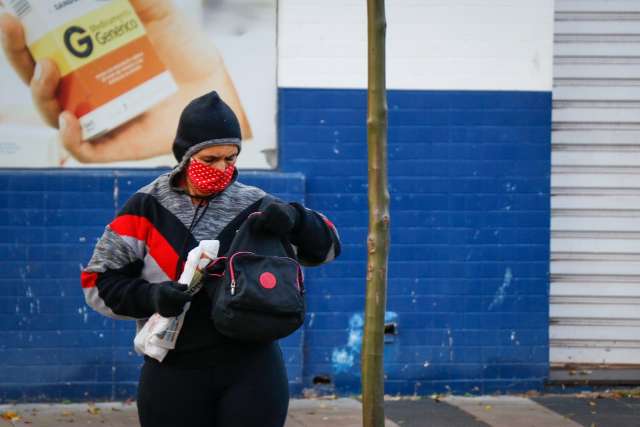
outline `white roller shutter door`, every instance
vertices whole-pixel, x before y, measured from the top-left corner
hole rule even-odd
[[[556,0],[552,151],[550,342],[551,380],[567,380],[633,381],[640,379],[640,239],[640,0]]]

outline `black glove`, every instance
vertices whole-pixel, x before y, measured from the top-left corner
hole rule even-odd
[[[157,283],[151,289],[151,301],[155,311],[164,317],[174,317],[182,313],[184,306],[187,302],[192,300],[192,296],[184,292],[189,288],[185,285],[170,281]]]
[[[252,231],[257,232],[264,232],[282,236],[295,231],[298,226],[299,228],[300,216],[296,208],[289,204],[275,202],[270,204],[257,216],[252,225]]]

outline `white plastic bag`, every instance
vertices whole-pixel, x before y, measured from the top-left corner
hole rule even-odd
[[[174,348],[186,314],[190,306],[189,301],[184,307],[183,312],[176,317],[166,318],[157,313],[153,314],[134,338],[134,346],[137,353],[149,356],[161,362],[169,351]],[[202,285],[202,277],[205,267],[218,255],[219,245],[219,240],[202,240],[198,246],[189,252],[183,271],[178,282],[189,286],[187,292],[194,294],[198,292]]]

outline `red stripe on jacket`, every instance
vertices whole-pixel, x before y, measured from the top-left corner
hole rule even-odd
[[[145,242],[150,255],[170,279],[176,280],[176,269],[179,257],[177,253],[165,238],[153,225],[146,217],[128,214],[117,217],[110,225],[111,229],[120,235],[132,237]]]
[[[330,220],[324,215],[320,213],[318,213],[325,223],[327,225],[333,230],[336,230],[336,228],[332,221]]]
[[[81,284],[82,288],[92,288],[96,286],[96,282],[97,280],[98,274],[94,272],[88,272],[82,271],[81,274]]]

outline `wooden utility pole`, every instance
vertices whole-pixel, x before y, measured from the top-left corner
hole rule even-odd
[[[367,119],[368,139],[368,176],[369,230],[367,240],[368,257],[367,264],[367,283],[364,333],[362,351],[363,427],[384,427],[384,380],[383,363],[384,321],[386,305],[387,271],[389,247],[389,195],[387,181],[387,110],[385,72],[385,43],[386,33],[385,0],[367,0],[368,30],[368,115]]]

